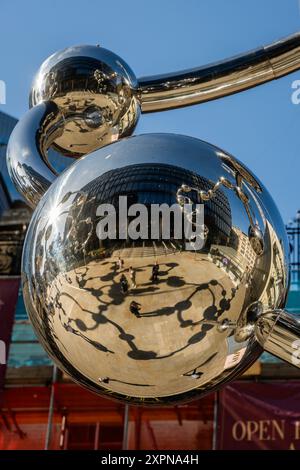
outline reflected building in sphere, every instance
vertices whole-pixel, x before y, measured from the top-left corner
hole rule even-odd
[[[78,205],[74,204],[73,216],[66,225],[65,234],[69,229],[73,219],[78,224],[80,220],[87,220],[100,204],[112,204],[118,210],[119,196],[127,196],[127,206],[129,207],[134,204],[143,204],[149,209],[148,214],[150,214],[151,204],[167,204],[169,207],[177,203],[176,194],[183,183],[204,191],[212,190],[213,182],[195,173],[173,165],[156,163],[155,165],[143,164],[131,165],[109,171],[100,176],[82,188],[82,192],[90,203],[81,211],[80,199],[81,195],[77,196],[75,200],[79,201]],[[204,224],[216,229],[209,231],[204,250],[208,251],[211,244],[228,245],[232,228],[232,222],[230,205],[227,197],[222,189],[218,189],[213,199],[204,203]],[[93,233],[90,238],[88,250],[97,250],[103,243],[105,247],[105,241],[100,241],[95,233],[97,228],[93,227]],[[174,225],[171,217],[171,243],[178,247],[178,240],[173,239]],[[191,197],[193,198],[193,203],[202,204],[198,193],[194,193]],[[132,241],[124,240],[124,246],[131,245]],[[149,238],[144,244],[153,244],[149,233]],[[142,240],[136,240],[135,245],[143,244]],[[87,237],[88,226],[82,237]]]
[[[197,397],[241,372],[259,356],[261,349],[248,325],[248,311],[255,302],[259,302],[274,260],[270,255],[271,241],[268,220],[283,247],[279,255],[285,268],[285,240],[282,222],[266,190],[238,160],[205,142],[190,137],[165,134],[151,134],[126,139],[105,147],[77,161],[56,180],[38,206],[30,226],[23,262],[25,304],[39,338],[61,369],[82,385],[101,394],[130,403],[153,405],[177,403]],[[120,234],[117,223],[125,208],[119,205],[121,196],[127,198],[127,212],[134,204],[134,220],[124,220],[128,227],[143,212],[144,219],[139,223],[153,227],[148,221],[154,205],[170,207],[191,202],[193,207],[204,202],[205,244],[197,248],[186,246],[186,234],[178,241],[176,230],[180,221],[171,218],[170,234],[152,239],[144,233],[138,241],[139,229],[132,235],[125,230]],[[98,227],[111,209],[115,218],[116,236],[102,237]],[[287,285],[285,272],[275,293],[274,309],[282,305]],[[240,236],[238,245],[233,240]]]

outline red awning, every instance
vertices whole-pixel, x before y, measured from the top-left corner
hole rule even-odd
[[[122,421],[124,412],[124,405],[99,396],[75,384],[67,384],[55,383],[54,418],[55,421],[60,421],[63,415],[68,415],[68,422],[89,422],[106,421],[115,422]],[[29,386],[31,387],[18,387],[6,388],[4,391],[2,412],[9,415],[13,413],[18,422],[46,422],[48,417],[49,404],[50,400],[50,387]],[[192,403],[175,407],[159,408],[141,408],[131,407],[131,413],[133,417],[138,413],[141,415],[142,419],[161,420],[194,420],[211,421],[213,417],[214,394],[210,394],[200,400],[194,401]]]

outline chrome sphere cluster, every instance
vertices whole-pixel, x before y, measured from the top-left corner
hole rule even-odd
[[[300,327],[290,315],[281,311],[285,304],[288,288],[288,246],[284,226],[271,196],[252,172],[230,154],[199,139],[174,134],[150,134],[131,137],[140,113],[172,108],[217,98],[273,79],[299,68],[300,35],[295,35],[283,41],[249,54],[210,66],[172,74],[137,79],[129,67],[120,57],[98,46],[75,46],[56,53],[43,63],[34,80],[30,98],[31,108],[16,126],[9,141],[7,160],[11,177],[18,189],[35,210],[25,241],[22,267],[24,299],[29,316],[40,341],[58,366],[79,383],[96,392],[128,403],[150,405],[172,404],[199,397],[239,375],[257,359],[263,348],[289,361],[295,338],[300,337]],[[49,163],[47,152],[51,147],[76,160],[58,177]]]

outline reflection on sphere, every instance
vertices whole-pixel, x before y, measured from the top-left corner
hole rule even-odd
[[[35,329],[45,348],[62,369],[78,382],[92,390],[123,401],[152,405],[173,403],[198,397],[231,379],[256,360],[261,351],[252,334],[245,333],[245,317],[250,307],[258,303],[265,308],[278,308],[283,305],[287,291],[286,242],[283,225],[274,203],[265,189],[249,171],[231,156],[204,142],[188,137],[163,134],[151,134],[126,139],[99,150],[77,162],[64,172],[50,188],[36,210],[28,233],[23,262],[25,302]],[[97,211],[99,204],[113,204],[118,212],[118,196],[127,196],[128,205],[141,203],[150,209],[152,204],[175,204],[182,184],[194,189],[188,195],[193,204],[204,203],[204,222],[207,229],[204,245],[200,250],[187,250],[184,240],[175,239],[172,223],[169,240],[159,239],[135,240],[125,239],[99,240],[96,229],[99,222]],[[263,252],[259,255],[255,252],[248,234],[253,223],[263,238]],[[210,200],[202,202],[200,193],[210,191],[221,176],[230,182],[218,187]],[[242,198],[236,186],[237,180],[242,189]]]

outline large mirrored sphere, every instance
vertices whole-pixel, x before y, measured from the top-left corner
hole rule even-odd
[[[33,82],[30,98],[30,106],[34,106],[44,101],[53,101],[58,107],[61,113],[61,122],[55,124],[58,129],[52,146],[67,156],[78,157],[117,140],[122,137],[131,135],[137,123],[140,111],[137,96],[137,81],[133,72],[125,61],[111,51],[101,47],[85,45],[87,46],[73,46],[57,52],[49,57],[41,66],[37,73]]]
[[[169,134],[150,134],[128,138],[105,147],[73,163],[48,190],[36,209],[26,238],[23,260],[23,282],[26,307],[39,339],[58,366],[77,382],[95,392],[133,404],[155,405],[170,404],[199,397],[239,375],[256,360],[262,351],[253,334],[253,325],[259,313],[284,306],[287,290],[287,243],[284,226],[272,198],[261,183],[244,165],[227,153],[199,139]],[[183,202],[189,203],[193,209],[189,220],[195,225],[196,210],[203,207],[202,242],[198,245],[193,237],[176,235],[175,219],[171,218],[169,235],[159,229],[158,237],[151,234],[151,211],[155,205],[179,205],[184,215]],[[124,219],[125,209],[120,203],[120,196],[126,197],[128,209],[137,203],[147,208],[149,216],[140,228],[133,213]],[[104,239],[102,232],[105,208],[115,208],[115,233]],[[144,239],[130,237],[128,227],[132,223],[143,233]]]

